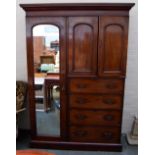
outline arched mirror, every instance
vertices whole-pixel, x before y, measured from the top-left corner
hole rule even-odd
[[[60,57],[59,44],[59,28],[54,25],[50,25],[43,24],[33,27],[33,44],[34,76],[35,100],[35,107],[36,123],[37,135],[49,136],[58,137],[60,136],[60,110],[61,106],[60,101],[60,68],[59,69],[60,63],[59,59],[60,61],[59,55]]]

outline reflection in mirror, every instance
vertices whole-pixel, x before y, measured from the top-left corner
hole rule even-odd
[[[57,137],[60,136],[60,90],[59,65],[60,67],[59,60],[59,31],[58,27],[57,27],[53,25],[49,25],[41,24],[43,25],[38,25],[33,28],[33,32],[34,64],[34,72],[35,96],[36,118],[37,134],[40,135]]]

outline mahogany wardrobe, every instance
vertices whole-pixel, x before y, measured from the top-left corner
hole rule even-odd
[[[64,149],[89,150],[97,150],[122,151],[121,134],[121,130],[123,106],[124,88],[126,73],[126,67],[128,43],[129,10],[135,5],[132,3],[103,3],[73,4],[68,3],[64,4],[19,4],[26,11],[26,30],[27,52],[28,76],[28,85],[30,120],[31,138],[30,147]]]

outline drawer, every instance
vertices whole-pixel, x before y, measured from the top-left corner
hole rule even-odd
[[[70,138],[68,138],[72,141],[81,142],[96,142],[113,143],[119,143],[120,141],[120,128],[113,128],[103,127],[105,128],[101,127],[88,127],[84,126],[80,127],[72,126],[70,128]]]
[[[122,107],[122,96],[120,95],[86,95],[88,94],[83,95],[79,95],[73,94],[75,95],[70,95],[70,106],[71,108],[75,108],[92,109],[121,109]]]
[[[95,80],[89,79],[71,79],[69,84],[69,88],[70,92],[81,93],[117,93],[121,92],[122,94],[124,87],[124,80],[120,79],[111,79],[113,80],[106,79],[102,80],[104,79]]]
[[[89,110],[81,110],[83,109],[79,110],[71,109],[70,112],[70,124],[73,125],[97,125],[108,126],[106,125],[111,126],[120,126],[121,122],[121,111],[117,110],[117,111],[112,110],[110,111],[105,111]]]

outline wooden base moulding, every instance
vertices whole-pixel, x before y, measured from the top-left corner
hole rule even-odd
[[[112,151],[121,152],[122,150],[122,146],[121,142],[120,144],[109,144],[103,143],[105,144],[101,143],[89,143],[73,142],[67,142],[63,141],[59,142],[40,141],[36,141],[32,140],[30,144],[30,147],[35,148],[54,149],[71,150],[84,150],[101,151]]]

